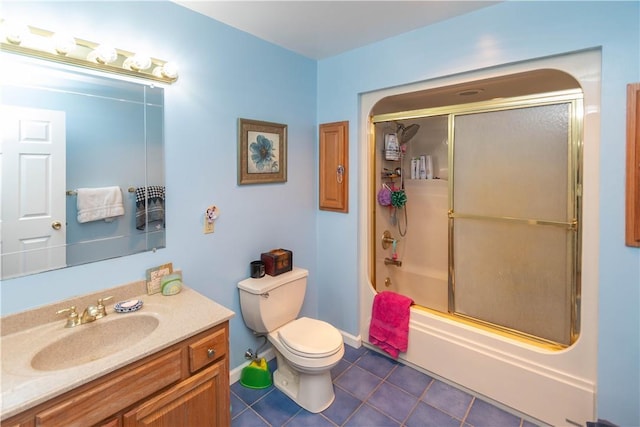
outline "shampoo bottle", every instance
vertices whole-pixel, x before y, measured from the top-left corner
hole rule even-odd
[[[411,161],[411,179],[414,180],[418,178],[418,173],[419,175],[418,168],[418,159],[414,158],[412,158]]]
[[[419,178],[422,179],[426,179],[427,177],[426,160],[426,156],[421,154],[419,164]]]

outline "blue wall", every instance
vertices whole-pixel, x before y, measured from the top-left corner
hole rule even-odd
[[[259,257],[261,252],[280,247],[292,249],[296,264],[311,270],[308,298],[304,309],[307,315],[317,316],[315,217],[316,66],[316,62],[273,45],[169,2],[2,2],[2,17],[20,17],[22,21],[51,30],[62,29],[86,39],[104,42],[129,50],[139,50],[178,63],[180,74],[179,81],[165,89],[165,126],[167,206],[167,248],[154,253],[145,253],[2,282],[2,313],[6,314],[93,291],[142,279],[147,268],[169,262],[183,269],[185,284],[235,311],[237,315],[231,322],[231,367],[244,363],[243,352],[257,343],[242,321],[236,283],[249,276],[249,262]],[[237,186],[237,130],[239,117],[288,124],[288,182],[283,184]],[[205,209],[215,203],[221,212],[213,234],[202,234]]]
[[[318,123],[350,120],[350,169],[352,176],[358,176],[357,145],[359,141],[359,95],[371,91],[536,58],[601,47],[602,51],[602,90],[600,180],[599,313],[587,314],[599,317],[599,337],[597,405],[599,417],[623,425],[640,426],[640,309],[640,250],[624,246],[624,216],[626,83],[640,81],[640,8],[638,2],[517,2],[503,3],[472,13],[320,61],[318,67]],[[353,283],[357,280],[358,234],[358,179],[350,181],[351,204],[348,218],[321,212],[317,213],[318,241],[318,265],[332,265],[332,269],[320,269],[318,280],[324,285],[318,309],[320,317],[352,332],[356,331],[357,317],[348,314],[358,294]]]
[[[507,2],[317,62],[292,53],[168,2],[88,2],[63,5],[59,2],[4,2],[2,15],[21,14],[24,21],[50,29],[67,28],[71,33],[131,49],[139,48],[180,64],[180,80],[166,90],[166,135],[168,210],[167,249],[13,280],[2,283],[2,310],[5,314],[142,278],[146,268],[170,261],[183,270],[187,284],[238,313],[231,323],[231,367],[242,364],[244,350],[255,345],[240,316],[236,282],[248,275],[248,262],[272,246],[293,249],[296,264],[312,270],[304,313],[327,320],[349,333],[358,334],[357,286],[359,95],[365,92],[508,63],[601,46],[603,61],[600,179],[600,301],[599,324],[598,416],[623,425],[640,425],[640,333],[640,250],[624,247],[625,84],[640,80],[640,8],[638,2]],[[241,117],[289,124],[289,181],[285,184],[245,186],[236,185],[237,119]],[[317,123],[350,120],[350,206],[348,215],[317,211]],[[202,216],[206,207],[214,202],[222,211],[214,235],[202,235]]]

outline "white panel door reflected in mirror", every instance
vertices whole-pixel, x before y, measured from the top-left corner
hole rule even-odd
[[[152,85],[116,79],[2,52],[3,67],[0,71],[0,89],[2,96],[1,201],[0,224],[2,267],[0,274],[2,280],[69,266],[73,266],[165,247],[164,204],[165,200],[164,143],[163,125],[164,107],[164,89]],[[78,218],[79,207],[86,214],[88,208],[90,220]],[[153,220],[147,215],[153,205]]]

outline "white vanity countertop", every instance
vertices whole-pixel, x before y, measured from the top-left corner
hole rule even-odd
[[[1,374],[1,419],[3,420],[147,356],[230,319],[235,313],[184,285],[180,293],[167,297],[161,294],[147,295],[145,281],[140,281],[27,311],[3,317],[0,321],[2,333],[0,350],[2,363]],[[55,340],[81,330],[118,317],[137,315],[142,314],[155,317],[159,320],[157,328],[146,337],[133,342],[125,349],[103,358],[66,369],[51,371],[38,371],[32,367],[30,361],[38,351]],[[108,316],[91,323],[65,329],[66,315],[56,315],[56,311],[76,304],[79,316],[87,305],[96,305],[97,298],[115,297],[105,303]],[[121,301],[136,298],[143,301],[143,307],[135,313],[116,313],[113,308],[114,304]],[[83,348],[70,348],[68,352],[82,352]],[[123,339],[127,339],[126,331],[122,331]]]

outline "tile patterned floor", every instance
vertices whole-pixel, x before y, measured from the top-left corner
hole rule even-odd
[[[245,388],[238,381],[231,386],[232,427],[296,426],[395,427],[403,426],[412,427],[534,427],[535,425],[469,394],[364,347],[358,349],[345,345],[345,355],[341,361],[332,371],[336,399],[329,408],[318,414],[311,413],[301,408],[275,387],[259,390]],[[271,370],[275,370],[275,358],[269,364]]]

